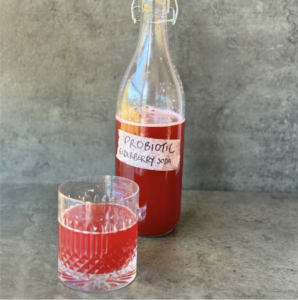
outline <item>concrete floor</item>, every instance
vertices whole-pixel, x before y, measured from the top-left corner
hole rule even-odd
[[[52,298],[87,299],[104,298],[233,298],[252,298],[291,299],[298,298],[298,195],[187,191],[183,193],[183,199],[181,219],[175,230],[166,236],[158,238],[140,238],[138,250],[138,274],[136,280],[129,286],[116,292],[97,295],[77,292],[62,285],[57,276],[57,185],[3,185],[1,189],[1,281],[0,298]]]

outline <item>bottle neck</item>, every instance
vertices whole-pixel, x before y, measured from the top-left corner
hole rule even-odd
[[[148,51],[148,55],[153,58],[153,56],[157,55],[161,55],[163,53],[167,55],[169,50],[168,38],[167,25],[167,0],[157,0],[150,3],[153,5],[146,7],[143,3],[141,15],[139,39],[138,48],[138,52]],[[150,2],[149,0],[143,0],[143,2]],[[160,4],[154,8],[154,4]],[[160,5],[164,4],[164,6]]]
[[[159,22],[162,21],[166,21],[167,19],[167,14],[169,11],[169,7],[170,1],[168,0],[139,0],[141,1],[140,10],[143,14],[152,17],[154,22],[155,21]]]

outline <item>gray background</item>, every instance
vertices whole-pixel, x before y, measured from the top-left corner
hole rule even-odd
[[[298,0],[274,0],[270,1],[250,0],[180,0],[180,14],[177,24],[173,27],[169,25],[171,51],[185,87],[186,99],[186,126],[184,184],[185,189],[283,192],[298,192]],[[114,170],[114,120],[118,87],[136,46],[139,27],[130,20],[130,0],[0,0],[1,60],[1,182],[57,184],[67,178],[85,174],[112,174]]]

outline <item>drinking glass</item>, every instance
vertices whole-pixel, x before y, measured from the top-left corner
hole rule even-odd
[[[70,179],[62,183],[58,189],[58,222],[59,232],[58,275],[63,284],[77,290],[89,292],[100,292],[113,291],[124,287],[131,283],[136,276],[138,219],[139,186],[131,180],[115,176],[99,176],[87,176]]]

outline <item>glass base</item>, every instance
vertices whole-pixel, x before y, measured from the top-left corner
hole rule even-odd
[[[78,272],[69,268],[66,264],[65,266],[62,261],[58,258],[58,276],[62,283],[68,287],[79,291],[90,292],[105,292],[114,291],[125,287],[131,283],[135,279],[136,275],[136,256],[128,265],[120,270],[111,273],[99,274],[91,274]]]

